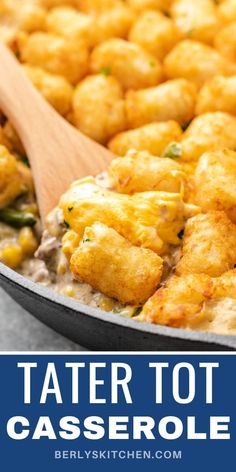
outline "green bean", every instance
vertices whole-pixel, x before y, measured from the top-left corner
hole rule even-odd
[[[36,220],[33,214],[28,212],[17,210],[13,208],[6,208],[0,210],[0,221],[1,221],[15,228],[21,228],[25,226],[33,226],[36,224]]]

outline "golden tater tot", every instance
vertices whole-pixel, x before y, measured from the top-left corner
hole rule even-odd
[[[191,274],[181,277],[174,276],[167,281],[166,285],[158,290],[146,303],[139,318],[141,321],[150,322],[157,324],[175,327],[191,328],[196,328],[196,325],[204,319],[201,311],[203,304],[212,298],[214,291],[214,285],[211,277],[203,274]]]
[[[19,172],[22,185],[23,189],[33,196],[34,194],[34,185],[32,173],[30,168],[23,162],[19,160],[17,162],[18,173]],[[37,208],[35,205],[36,210],[34,213],[36,212],[37,214]]]
[[[199,274],[203,273],[212,277],[216,277],[233,268],[236,263],[236,253],[235,249],[236,233],[236,227],[229,219],[223,211],[212,211],[206,214],[201,214],[189,219],[186,224],[184,234],[182,257],[178,263],[176,269],[176,273],[180,275],[182,274],[195,273]]]
[[[228,23],[230,23],[236,21],[236,0],[224,0],[219,6],[218,8],[220,16],[223,22]]]
[[[234,271],[229,271],[220,277],[213,279],[205,274],[190,274],[179,277],[174,276],[167,282],[166,286],[161,288],[147,301],[141,314],[138,318],[142,321],[148,321],[158,324],[181,328],[190,328],[200,330],[204,330],[219,333],[232,334],[236,333],[236,320],[235,316],[236,302],[235,298],[236,296],[235,288],[236,278]]]
[[[179,34],[172,20],[161,13],[156,11],[144,11],[138,18],[131,30],[129,36],[130,41],[138,44],[156,57],[157,59],[162,60],[173,47],[179,39]]]
[[[236,223],[236,152],[225,149],[221,151],[209,152],[202,155],[197,166],[195,176],[195,202],[201,207],[203,211],[214,210],[223,210],[234,223]]]
[[[228,297],[236,299],[236,269],[235,269],[228,271],[215,280],[215,297],[220,298]]]
[[[183,161],[196,161],[204,152],[220,150],[226,148],[232,149],[232,150],[236,149],[236,117],[226,113],[219,112],[206,113],[195,118],[183,134],[181,139],[182,157]]]
[[[24,156],[25,154],[24,148],[22,143],[18,135],[13,127],[9,121],[6,121],[2,129],[2,132],[1,141],[4,146],[6,146],[9,151]]]
[[[15,9],[15,0],[14,5],[16,22],[21,30],[25,31],[29,33],[40,30],[44,29],[46,15],[46,11],[38,5],[29,1],[25,2],[21,2],[20,8]]]
[[[99,142],[104,144],[113,136],[124,129],[126,124],[124,103],[122,90],[118,81],[113,77],[107,77],[101,74],[99,75],[89,76],[80,83],[75,90],[73,101],[73,108],[75,124],[82,132]]]
[[[19,196],[22,192],[23,186],[20,173],[17,166],[17,162],[14,156],[10,154],[6,147],[0,144],[0,208],[7,206]]]
[[[82,11],[86,13],[93,14],[99,14],[105,11],[108,11],[118,7],[123,4],[123,0],[75,0],[78,8]]]
[[[94,19],[94,27],[91,32],[91,42],[93,46],[97,45],[103,42],[112,38],[121,38],[126,39],[129,31],[133,23],[135,18],[134,14],[130,8],[123,4],[111,10],[102,13],[97,15]]]
[[[224,273],[223,275],[215,279],[214,280],[214,293],[212,299],[203,305],[202,311],[204,315],[203,322],[196,328],[198,329],[210,331],[215,333],[228,334],[236,334],[236,319],[235,315],[236,311],[236,271],[232,270]]]
[[[21,0],[19,6],[16,5],[16,0],[1,0],[0,9],[0,30],[2,25],[7,27],[11,30],[15,32],[19,30],[31,33],[35,31],[40,30],[44,28],[46,14],[46,10],[40,5],[29,0]]]
[[[178,43],[166,57],[164,61],[164,71],[168,79],[184,78],[194,82],[199,89],[207,80],[208,80],[217,75],[222,75],[227,76],[236,74],[236,64],[225,58],[212,48],[202,43],[191,40],[185,40]]]
[[[98,73],[105,70],[118,79],[124,89],[137,89],[145,87],[150,87],[159,83],[162,77],[162,68],[158,60],[138,45],[121,39],[111,39],[96,47],[92,53],[91,58],[91,71],[94,73]]]
[[[185,209],[181,195],[168,192],[155,192],[157,191],[137,193],[131,196],[110,191],[98,186],[92,176],[75,182],[61,198],[60,203],[60,207],[63,211],[65,220],[72,230],[78,233],[81,238],[86,226],[90,226],[96,222],[102,223],[114,229],[127,239],[133,244],[139,246],[147,247],[160,254],[167,249],[168,244],[178,245],[180,241],[178,235],[184,225]]]
[[[212,44],[213,40],[219,29],[220,25],[220,17],[218,13],[217,7],[212,0],[174,0],[171,9],[171,15],[180,33],[184,37],[189,38],[209,44]]]
[[[77,83],[86,73],[88,69],[88,51],[86,45],[82,42],[79,43],[67,38],[43,32],[36,32],[26,38],[19,43],[21,60],[30,65],[42,67],[42,68],[51,73],[61,75],[73,84]]]
[[[165,122],[152,123],[133,130],[126,131],[118,134],[108,144],[109,149],[115,154],[123,157],[130,149],[134,149],[138,151],[147,151],[156,156],[161,156],[169,143],[173,141],[177,141],[180,137],[182,133],[182,129],[178,123],[174,121],[163,121]]]
[[[236,335],[236,302],[235,297],[233,298],[225,297],[227,298],[214,299],[210,301],[203,305],[202,310],[203,319],[201,323],[195,327],[195,329],[207,331],[214,333],[228,335]]]
[[[229,77],[218,76],[207,82],[200,91],[198,95],[196,107],[196,114],[199,115],[207,112],[220,111],[226,112],[231,114],[236,115],[236,74],[235,76]]]
[[[48,8],[52,8],[60,6],[77,6],[78,0],[40,0],[40,1],[44,7]]]
[[[156,87],[149,88],[138,91],[129,91],[126,96],[126,111],[129,128],[136,128],[145,124],[157,121],[174,120],[183,125],[187,123],[193,118],[194,114],[196,95],[196,89],[193,83],[184,79],[176,79],[178,80],[168,81]]]
[[[90,16],[79,12],[75,9],[70,7],[59,7],[53,9],[47,14],[46,21],[46,30],[50,33],[63,36],[71,39],[75,41],[83,40],[88,46],[91,41],[91,30],[94,26],[94,19]]]
[[[70,261],[70,267],[74,276],[79,278],[101,292],[108,296],[116,299],[122,303],[138,305],[144,303],[155,291],[160,281],[163,263],[162,259],[149,249],[134,246],[117,232],[113,229],[99,223],[85,229],[83,239],[78,247],[73,254]]]
[[[112,188],[121,193],[132,194],[136,192],[141,192],[155,190],[160,191],[177,193],[181,191],[181,187],[185,176],[179,164],[171,159],[167,158],[162,158],[154,156],[145,151],[141,152],[131,151],[125,157],[117,158],[112,161],[108,170],[109,176],[111,180]]]
[[[135,11],[139,13],[145,10],[152,10],[150,9],[161,11],[164,13],[168,13],[169,12],[169,8],[173,0],[127,0],[127,4]]]
[[[235,62],[236,60],[236,22],[233,23],[220,30],[215,39],[215,40],[214,44],[216,49],[226,58],[231,61]]]
[[[61,115],[65,116],[69,112],[71,108],[73,92],[73,88],[69,82],[63,77],[59,75],[47,73],[43,69],[36,67],[24,65],[24,70],[34,85],[41,93],[44,97]]]

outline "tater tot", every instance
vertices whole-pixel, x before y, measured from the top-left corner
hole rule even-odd
[[[158,60],[152,55],[147,52],[138,45],[121,39],[112,39],[103,43],[95,48],[91,56],[91,71],[94,73],[98,73],[104,70],[106,70],[119,80],[124,89],[137,89],[146,87],[150,87],[159,83],[162,77],[162,68]]]
[[[75,90],[73,101],[73,108],[75,124],[82,132],[99,142],[104,144],[113,136],[124,129],[126,124],[125,115],[125,110],[122,90],[118,81],[113,77],[107,77],[101,74],[99,75],[89,76],[80,83]]]
[[[16,22],[21,30],[31,33],[35,31],[44,29],[46,15],[46,11],[41,7],[35,3],[28,1],[21,2],[20,8],[16,8],[14,0],[14,6]]]
[[[230,219],[236,224],[236,152],[225,149],[221,151],[209,152],[202,155],[197,166],[195,176],[195,185],[196,189],[195,194],[195,202],[201,207],[203,211],[214,210],[224,210]]]
[[[9,121],[6,121],[2,129],[2,144],[4,144],[10,152],[16,153],[23,156],[25,155],[25,153],[23,145],[18,135],[13,127]]]
[[[151,9],[161,11],[165,13],[169,13],[169,8],[173,0],[127,0],[128,5],[135,11],[138,13],[148,9],[151,10]]]
[[[144,11],[138,18],[131,30],[129,36],[130,41],[138,44],[156,57],[157,59],[162,60],[173,47],[179,39],[179,34],[172,20],[161,13],[156,11]]]
[[[118,7],[123,4],[123,0],[75,0],[78,8],[82,11],[86,13],[93,14],[99,14],[105,11],[108,11]]]
[[[152,123],[133,130],[126,131],[118,134],[110,141],[108,147],[113,153],[123,157],[130,149],[134,149],[138,151],[147,151],[156,156],[161,156],[169,143],[173,141],[177,141],[180,137],[182,133],[182,129],[178,123],[174,121],[164,121],[166,122]]]
[[[88,69],[88,52],[87,48],[83,42],[78,43],[66,38],[43,32],[37,32],[24,39],[19,45],[21,60],[27,64],[41,67],[51,73],[61,75],[71,82],[73,84],[77,83],[86,73]]]
[[[131,9],[124,5],[120,5],[120,6],[108,11],[103,12],[102,14],[98,14],[94,19],[94,27],[91,32],[91,42],[93,46],[97,45],[111,38],[121,38],[126,39],[129,31],[133,23],[135,18],[134,14]]]
[[[223,211],[212,211],[206,214],[200,214],[188,220],[185,227],[182,253],[182,257],[178,263],[176,269],[176,274],[203,273],[213,277],[219,276],[228,270],[232,269],[236,263],[236,253],[235,249],[236,233],[236,227],[229,219]]]
[[[230,23],[236,21],[236,0],[225,0],[219,5],[218,9],[220,16],[223,22],[228,23]]]
[[[232,270],[219,277],[214,279],[206,275],[200,274],[190,274],[179,277],[174,276],[167,282],[166,286],[161,288],[147,301],[141,314],[138,318],[142,321],[147,321],[163,325],[209,331],[217,333],[236,334],[236,308],[235,293],[236,274]]]
[[[144,248],[139,248],[133,245],[113,229],[98,223],[85,229],[82,241],[71,257],[70,266],[72,274],[108,296],[116,299],[123,304],[142,304],[154,293],[161,279],[163,260],[151,250]]]
[[[183,134],[181,139],[182,157],[183,161],[196,161],[204,152],[220,150],[226,147],[233,150],[236,149],[236,117],[226,113],[219,112],[206,113],[195,118]]]
[[[185,78],[195,83],[198,88],[199,88],[208,80],[217,75],[222,75],[227,76],[236,74],[236,64],[225,58],[212,48],[202,43],[191,40],[185,40],[178,43],[166,57],[164,61],[164,71],[168,79],[181,78]]]
[[[21,0],[17,9],[16,0],[1,0],[0,11],[0,25],[2,25],[16,30],[21,30],[30,33],[34,31],[39,30],[44,28],[45,19],[46,15],[46,10],[42,6],[29,0]]]
[[[23,187],[20,173],[17,166],[17,162],[14,156],[9,152],[5,146],[0,145],[0,209],[10,204],[17,197],[22,193]]]
[[[23,68],[27,75],[30,79],[34,85],[41,93],[44,97],[61,115],[65,116],[69,112],[71,108],[73,92],[73,88],[71,85],[64,77],[46,72],[42,69],[37,67],[29,66],[24,66]]]
[[[225,298],[215,299],[212,300],[203,305],[202,309],[202,313],[203,317],[202,322],[196,326],[196,329],[207,331],[214,333],[228,335],[236,335],[236,302],[235,298],[230,298],[226,296]]]
[[[230,297],[231,298],[236,299],[236,269],[231,270],[226,272],[214,281],[215,283],[215,297],[218,298]]]
[[[168,244],[178,245],[180,241],[178,235],[184,225],[185,207],[183,203],[181,194],[154,191],[148,192],[137,193],[131,196],[107,190],[97,185],[92,176],[74,183],[65,194],[61,197],[60,204],[65,220],[72,230],[77,232],[81,238],[85,228],[96,222],[103,223],[117,231],[134,245],[146,247],[160,254],[167,249]]]
[[[236,60],[236,22],[235,22],[220,30],[219,32],[215,38],[215,42],[214,43],[215,47],[222,55],[223,56],[229,60],[235,62]]]
[[[198,95],[196,107],[196,114],[199,115],[207,112],[220,111],[226,112],[231,114],[236,115],[236,74],[235,76],[229,77],[218,76],[207,82],[200,91]]]
[[[175,0],[172,5],[171,10],[171,15],[180,33],[184,37],[194,39],[208,44],[212,44],[213,40],[219,29],[220,25],[220,17],[218,13],[217,7],[212,0]]]
[[[75,41],[83,40],[87,44],[89,45],[91,41],[90,37],[91,35],[91,30],[94,26],[94,20],[91,16],[78,12],[76,9],[67,7],[60,7],[52,9],[47,15],[46,20],[46,28],[48,32],[53,34],[60,35],[70,38]]]
[[[212,280],[209,276],[202,274],[190,274],[180,277],[174,276],[170,278],[165,286],[161,288],[147,301],[139,318],[141,321],[176,327],[190,328],[191,327],[196,328],[196,325],[204,319],[204,318],[201,312],[203,304],[212,298],[214,291],[214,285]]]
[[[155,190],[175,193],[180,192],[182,183],[184,179],[184,174],[181,170],[181,166],[176,162],[168,158],[162,158],[154,156],[145,151],[139,152],[135,151],[131,151],[124,157],[114,159],[111,163],[108,171],[112,186],[117,192],[131,194],[138,192],[142,192],[151,190]]]
[[[128,91],[126,98],[126,109],[128,124],[128,128],[136,128],[145,124],[157,121],[174,120],[178,122],[182,125],[187,123],[193,118],[194,114],[196,95],[196,89],[193,83],[184,79],[176,79],[178,80],[168,81],[156,87],[149,88],[138,91]]]
[[[78,0],[40,0],[41,4],[45,7],[48,8],[52,8],[60,6],[77,6]]]

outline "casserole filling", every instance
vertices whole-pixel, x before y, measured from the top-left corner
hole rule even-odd
[[[42,232],[29,162],[19,137],[6,117],[0,111],[0,261],[34,281],[81,302],[109,312],[133,317],[138,321],[170,326],[228,334],[236,334],[236,51],[236,10],[228,9],[229,0],[223,2],[186,0],[153,1],[149,0],[66,0],[22,0],[20,8],[14,0],[2,0],[0,8],[0,36],[17,56],[25,73],[44,97],[63,117],[88,136],[107,147],[114,153],[114,158],[106,172],[95,177],[89,177],[74,182],[48,217],[46,227]]]

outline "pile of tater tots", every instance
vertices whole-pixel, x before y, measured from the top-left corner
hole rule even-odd
[[[111,150],[115,156],[106,173],[76,181],[61,198],[56,209],[49,215],[46,230],[42,233],[29,162],[21,142],[11,124],[0,110],[0,261],[35,281],[86,304],[141,321],[181,328],[210,331],[215,333],[236,334],[236,0],[0,0],[0,37],[14,53],[26,75],[43,96],[62,116],[83,133]]]

